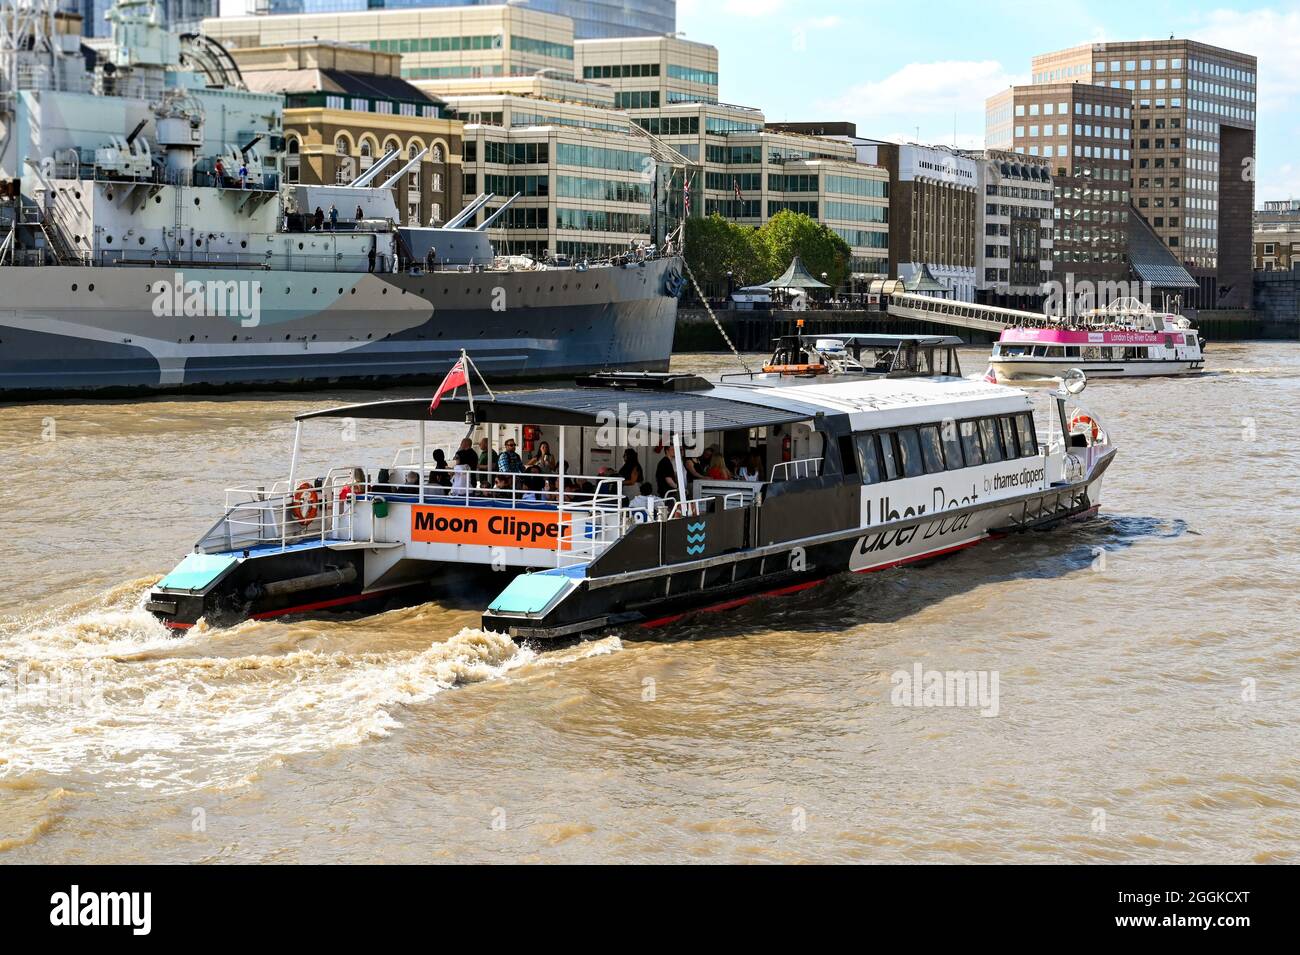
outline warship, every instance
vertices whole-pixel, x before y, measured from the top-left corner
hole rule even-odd
[[[667,370],[682,280],[680,246],[671,235],[600,262],[498,256],[486,230],[514,196],[475,228],[471,221],[495,196],[482,193],[440,228],[402,225],[391,187],[415,159],[390,153],[347,185],[282,183],[283,97],[247,89],[229,52],[202,34],[176,34],[165,28],[155,0],[119,0],[110,8],[111,42],[92,48],[79,35],[79,18],[60,12],[57,0],[2,0],[0,18],[0,401],[51,395],[395,383],[435,379],[467,348],[493,380],[554,377],[603,370]],[[363,210],[347,228],[322,227],[316,209]]]

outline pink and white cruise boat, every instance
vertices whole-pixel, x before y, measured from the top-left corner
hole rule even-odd
[[[1017,327],[1004,329],[992,351],[990,366],[999,381],[1059,378],[1078,367],[1090,378],[1168,376],[1202,371],[1204,360],[1204,342],[1189,319],[1173,313],[1155,312],[1135,299],[1121,299],[1102,309],[1093,309],[1074,321],[1048,319],[1042,327]]]

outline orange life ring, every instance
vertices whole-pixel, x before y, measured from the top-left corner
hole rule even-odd
[[[308,525],[315,520],[319,513],[320,495],[310,482],[303,482],[294,493],[292,499],[294,503],[291,512],[296,521],[304,525]]]
[[[1096,443],[1100,436],[1101,430],[1097,422],[1087,414],[1077,413],[1071,419],[1069,425],[1071,433],[1090,430],[1093,443]]]

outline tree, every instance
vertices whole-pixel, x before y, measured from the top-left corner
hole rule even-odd
[[[806,215],[789,210],[782,210],[755,232],[754,253],[764,260],[771,279],[785,270],[796,255],[801,257],[809,272],[820,279],[823,272],[827,275],[825,282],[833,288],[840,286],[848,276],[851,248],[840,235]]]
[[[735,288],[763,282],[769,279],[766,262],[756,253],[755,229],[737,224],[715,213],[706,218],[688,218],[686,225],[686,260],[706,294],[726,291],[727,272],[732,272]]]

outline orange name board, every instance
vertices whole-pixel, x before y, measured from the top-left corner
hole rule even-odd
[[[547,549],[556,550],[559,536],[559,517],[553,512],[464,507],[412,506],[411,538],[414,542]]]

